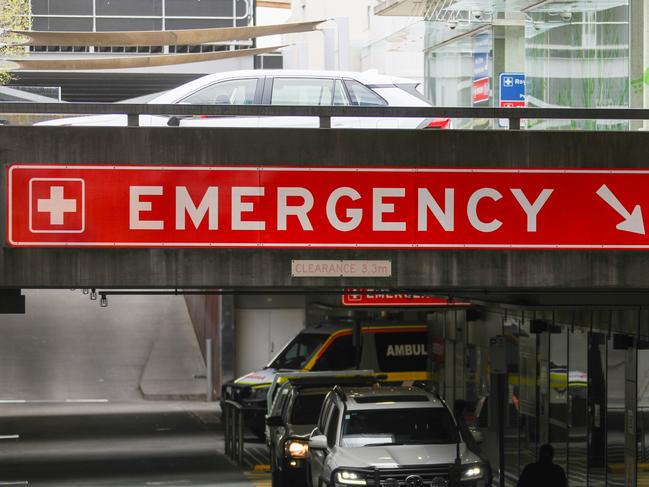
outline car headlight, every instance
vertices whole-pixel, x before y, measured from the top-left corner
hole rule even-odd
[[[463,471],[462,475],[461,480],[476,480],[480,479],[484,476],[485,472],[485,468],[480,464],[474,464],[469,466]]]
[[[337,472],[336,477],[336,482],[341,484],[350,485],[368,485],[365,479],[361,478],[361,474],[355,472],[343,470]]]
[[[289,440],[286,444],[286,450],[289,455],[293,458],[306,458],[308,451],[308,443],[302,440]]]
[[[268,387],[260,387],[256,388],[252,388],[250,393],[248,397],[245,399],[250,400],[257,400],[266,399],[268,391]]]

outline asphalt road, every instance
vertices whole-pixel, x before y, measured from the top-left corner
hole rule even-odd
[[[219,486],[248,487],[253,485],[239,469],[223,456],[223,439],[213,403],[109,403],[95,404],[73,403],[28,403],[18,404],[0,404],[0,485],[59,486]]]

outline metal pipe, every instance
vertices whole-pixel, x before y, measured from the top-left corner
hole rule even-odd
[[[209,402],[213,402],[213,363],[212,342],[212,338],[207,338],[205,342],[206,355],[205,353],[206,368],[207,392],[206,400]]]
[[[238,423],[237,421],[238,427],[238,439],[239,443],[238,446],[238,462],[237,462],[239,466],[243,465],[243,454],[244,450],[243,431],[243,410],[239,409],[238,412]]]

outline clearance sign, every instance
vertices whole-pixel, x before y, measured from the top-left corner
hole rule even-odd
[[[23,247],[225,247],[423,249],[649,249],[649,240],[643,223],[643,212],[649,210],[649,170],[581,170],[346,167],[235,167],[210,166],[58,165],[14,164],[7,169],[7,237],[9,245]]]

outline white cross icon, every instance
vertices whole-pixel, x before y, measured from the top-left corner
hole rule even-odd
[[[77,211],[77,203],[75,199],[64,199],[64,186],[50,186],[50,199],[38,199],[37,204],[37,212],[50,212],[50,225],[64,225],[64,214],[68,212],[73,213]]]
[[[511,87],[514,85],[513,78],[511,77],[504,77],[503,84],[506,87]]]

